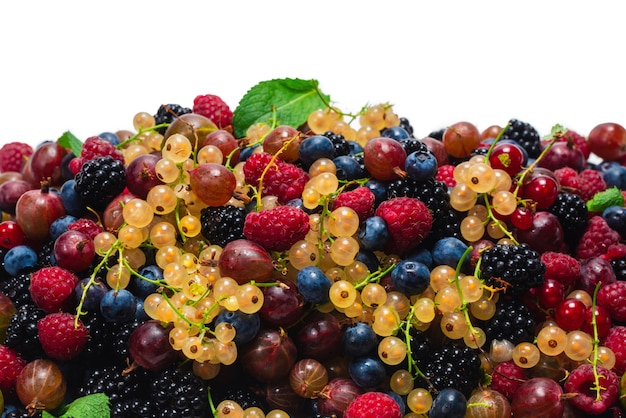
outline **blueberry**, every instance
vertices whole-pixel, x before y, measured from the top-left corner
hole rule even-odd
[[[383,250],[389,238],[389,232],[387,224],[383,218],[378,216],[371,216],[364,221],[359,229],[358,236],[361,248],[374,251]]]
[[[413,179],[419,181],[424,181],[434,177],[437,173],[438,165],[436,158],[431,152],[421,152],[417,151],[409,154],[405,161],[405,170],[408,176]]]
[[[388,395],[397,403],[400,408],[401,413],[403,417],[406,411],[406,405],[402,397],[398,394],[390,390],[386,392],[384,392]]]
[[[347,142],[349,146],[350,150],[350,155],[353,155],[362,154],[364,151],[363,147],[357,142],[356,141],[348,140]]]
[[[416,261],[426,265],[430,270],[434,266],[433,257],[431,251],[427,248],[421,247],[421,246],[416,249],[412,251],[407,254],[406,259]]]
[[[69,225],[78,219],[74,216],[70,215],[66,215],[61,217],[54,220],[50,226],[49,231],[50,235],[53,240],[56,240],[62,233],[67,231]]]
[[[115,133],[111,132],[102,132],[97,136],[112,144],[116,146],[120,144],[120,138]]]
[[[128,322],[134,318],[137,307],[136,298],[131,292],[125,289],[116,290],[112,289],[105,293],[100,302],[100,311],[107,322]]]
[[[465,416],[467,407],[466,405],[467,399],[461,392],[453,388],[446,388],[441,390],[433,402],[429,414],[429,418],[462,418]]]
[[[359,387],[366,388],[376,387],[384,383],[386,376],[386,371],[384,365],[377,355],[370,355],[368,356],[361,356],[353,358],[349,363],[348,370],[349,375],[352,379]]]
[[[393,285],[397,290],[406,294],[407,295],[414,295],[422,293],[423,291],[427,289],[430,283],[430,271],[426,265],[416,261],[404,259],[395,266],[391,273],[391,281]]]
[[[151,319],[147,313],[145,312],[144,305],[144,301],[140,298],[136,299],[136,309],[134,317],[137,320],[143,322]]]
[[[602,216],[610,227],[614,230],[618,232],[622,238],[626,237],[626,208],[621,206],[610,206],[603,211]]]
[[[17,245],[7,251],[4,257],[4,270],[11,276],[15,276],[22,270],[32,267],[36,264],[38,258],[37,254],[33,249],[26,245]]]
[[[365,177],[365,173],[363,169],[359,163],[353,158],[349,156],[343,155],[333,159],[336,169],[336,174],[339,180],[348,181],[354,180]]]
[[[247,314],[240,311],[231,311],[223,309],[215,319],[214,323],[217,324],[224,322],[231,324],[236,330],[235,336],[233,340],[236,345],[244,344],[252,340],[258,332],[261,324],[259,315],[257,313],[251,314]]]
[[[74,179],[69,179],[63,183],[60,190],[60,194],[62,201],[67,213],[74,216],[79,217],[83,215],[86,211],[86,206],[79,194],[74,187],[76,183]]]
[[[158,285],[142,278],[145,278],[154,281],[163,280],[163,270],[156,265],[146,265],[138,272],[141,277],[137,276],[133,276],[133,289],[136,296],[140,298],[144,298],[157,291]]]
[[[99,309],[101,300],[109,289],[101,280],[97,279],[88,287],[85,294],[85,290],[90,279],[86,278],[79,281],[75,288],[75,297],[78,304],[82,298],[83,299],[83,304],[82,308],[84,311],[91,312]],[[86,296],[83,298],[83,293]]]
[[[345,330],[342,336],[342,344],[344,352],[347,356],[354,357],[362,356],[373,353],[375,351],[378,345],[378,339],[376,334],[371,326],[363,322],[358,322],[350,326]]]
[[[300,143],[299,150],[299,157],[304,168],[307,169],[318,159],[323,158],[333,159],[335,155],[334,145],[330,139],[321,135],[316,135],[305,139]]]
[[[361,248],[355,257],[355,261],[359,261],[365,264],[370,272],[374,272],[377,271],[380,265],[379,259],[373,251],[364,249]]]
[[[305,301],[315,304],[322,304],[329,301],[329,292],[332,282],[319,267],[313,266],[307,266],[299,271],[296,276],[296,285],[300,293]]]
[[[387,199],[387,183],[376,179],[372,179],[365,182],[365,187],[369,188],[375,196],[375,206],[377,206],[381,203]]]
[[[432,250],[433,262],[437,265],[447,265],[456,268],[461,258],[468,247],[466,243],[455,237],[447,237],[437,241],[434,245]]]
[[[241,149],[240,154],[240,161],[245,161],[254,151],[259,145],[255,145],[247,147]]]
[[[398,140],[406,139],[410,137],[410,135],[408,131],[404,128],[400,126],[395,126],[388,128],[384,129],[381,135],[382,136],[387,137]]]
[[[602,177],[607,185],[607,187],[611,187],[615,186],[621,190],[626,190],[626,167],[621,165],[614,165],[602,173]]]

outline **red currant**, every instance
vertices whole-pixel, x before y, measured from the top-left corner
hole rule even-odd
[[[534,292],[540,306],[545,309],[556,308],[562,300],[563,301],[565,294],[565,288],[563,284],[554,279],[547,278],[542,285],[536,288]]]
[[[554,313],[554,319],[560,327],[566,331],[578,330],[583,324],[585,320],[586,308],[585,304],[579,300],[570,298],[559,303],[556,307]]]
[[[536,207],[539,209],[547,209],[554,203],[558,195],[559,189],[559,182],[551,171],[540,167],[534,169],[528,180],[524,185],[522,189],[522,194],[524,198],[531,199],[536,202]]]
[[[518,173],[526,163],[526,156],[521,148],[516,144],[509,142],[500,142],[494,146],[489,158],[490,165],[494,169],[501,169],[507,172],[512,177]]]
[[[595,311],[596,323],[598,334],[599,339],[602,339],[607,336],[612,326],[612,320],[609,311],[605,308],[600,306],[596,306]],[[582,330],[593,336],[592,314],[594,312],[591,306],[586,308],[584,317],[584,321],[580,328]]]
[[[16,246],[23,244],[25,237],[23,232],[17,222],[11,220],[7,220],[0,223],[0,244],[3,248],[10,249]]]
[[[510,220],[513,226],[520,230],[526,230],[530,229],[533,225],[533,215],[532,210],[523,206],[521,206],[516,208],[514,212],[510,216]]]

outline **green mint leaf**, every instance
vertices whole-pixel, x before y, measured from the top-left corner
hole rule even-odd
[[[62,410],[62,414],[56,418],[110,418],[110,414],[109,397],[103,393],[94,393],[96,394],[87,395],[76,399]],[[42,418],[54,418],[54,416],[45,412],[42,413]]]
[[[602,212],[607,208],[611,206],[617,206],[624,207],[624,197],[619,188],[615,187],[608,188],[604,191],[596,193],[593,198],[586,203],[589,212]]]
[[[234,133],[237,138],[244,137],[248,128],[257,123],[269,123],[275,118],[274,122],[278,125],[286,125],[297,127],[306,122],[309,114],[315,110],[328,107],[330,96],[324,94],[318,87],[318,81],[313,79],[309,80],[295,79],[274,79],[261,82],[250,89],[241,100],[233,113],[233,121]]]
[[[58,144],[65,148],[70,149],[75,156],[80,156],[82,149],[83,143],[75,136],[69,131],[67,131],[57,140]]]

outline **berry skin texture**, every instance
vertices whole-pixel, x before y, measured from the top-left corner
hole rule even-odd
[[[305,237],[310,228],[308,214],[301,209],[291,206],[279,206],[274,208],[250,213],[246,216],[243,229],[244,236],[248,239],[256,242],[270,251],[286,251],[295,243]]]
[[[623,343],[626,341],[626,326],[614,326],[609,332],[602,344],[614,351],[616,362],[612,370],[620,376],[626,372],[626,344]]]
[[[199,95],[194,99],[192,112],[206,117],[215,123],[220,129],[231,125],[233,114],[229,107],[219,96],[210,94]]]
[[[344,414],[344,418],[401,418],[402,416],[399,406],[391,396],[381,392],[367,392],[356,397],[348,406]]]
[[[87,329],[81,321],[78,321],[78,327],[75,327],[75,319],[73,314],[60,312],[50,314],[39,320],[37,324],[39,339],[42,347],[47,356],[54,359],[63,361],[73,359],[82,352],[87,342],[89,334]]]
[[[510,400],[512,400],[516,392],[527,377],[526,371],[524,368],[520,367],[512,360],[508,360],[497,365],[492,374],[492,380],[489,387],[503,394]]]
[[[447,165],[442,165],[438,167],[437,172],[435,176],[435,180],[443,182],[448,188],[453,188],[457,183],[453,176],[453,173],[455,166],[450,164],[445,164]]]
[[[401,255],[418,246],[429,234],[431,230],[433,221],[432,215],[426,205],[418,199],[407,197],[397,197],[388,200],[381,203],[376,210],[375,215],[384,219],[389,229],[390,237],[388,244],[390,252],[395,252]]]
[[[83,145],[80,156],[76,157],[70,162],[69,169],[75,176],[80,170],[85,162],[92,160],[99,157],[110,156],[114,159],[123,163],[124,163],[124,157],[122,152],[111,143],[97,136],[93,136],[86,139]]]
[[[333,208],[344,207],[348,207],[354,210],[358,214],[360,222],[361,222],[373,215],[374,211],[375,195],[368,187],[360,186],[354,189],[340,193],[335,199],[333,203]]]
[[[595,378],[592,364],[582,364],[572,371],[568,376],[563,387],[567,393],[576,393],[577,395],[569,400],[570,403],[580,410],[588,414],[599,415],[616,403],[619,393],[619,377],[612,371],[598,365],[596,369],[599,376],[599,384],[602,389],[600,392],[600,400],[596,399],[597,392],[593,389]]]
[[[607,284],[601,287],[598,293],[597,300],[598,305],[603,307],[608,310],[613,321],[620,322],[626,322],[626,281],[615,281],[617,282]]]
[[[602,191],[606,190],[607,186],[600,172],[592,169],[586,169],[581,171],[579,175],[579,183],[578,194],[586,201],[592,199],[595,194]]]
[[[569,254],[549,251],[541,254],[541,260],[546,267],[544,277],[546,280],[550,279],[555,280],[567,286],[576,282],[580,278],[581,270],[580,262]]]
[[[576,249],[576,257],[583,260],[602,255],[606,253],[611,245],[620,243],[620,237],[619,233],[611,228],[607,223],[605,219],[600,216],[595,216],[590,219],[587,227],[583,233]]]
[[[14,393],[16,380],[20,373],[27,363],[25,359],[22,358],[18,352],[4,345],[0,344],[0,390],[4,395],[5,399],[9,395]]]
[[[64,309],[68,302],[73,302],[72,294],[79,280],[75,274],[66,269],[55,266],[42,268],[31,275],[30,293],[33,300],[36,305],[47,313],[54,313]]]
[[[291,200],[302,197],[301,196],[309,176],[305,171],[294,165],[277,158],[272,161],[273,156],[268,153],[262,152],[260,153],[253,153],[245,162],[243,168],[246,182],[258,188],[262,184],[262,196],[276,196],[280,204],[285,204]],[[273,164],[266,170],[269,163]]]
[[[3,145],[0,149],[0,173],[9,172],[20,172],[26,161],[33,153],[33,148],[28,144],[20,142],[11,142]]]

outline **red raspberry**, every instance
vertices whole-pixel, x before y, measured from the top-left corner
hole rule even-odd
[[[624,343],[626,340],[626,326],[613,326],[610,330],[607,336],[603,341],[603,345],[609,348],[614,352],[616,360],[615,366],[612,369],[616,374],[621,375],[626,372],[626,344]]]
[[[560,142],[565,142],[570,141],[582,151],[586,161],[589,157],[591,153],[589,145],[586,138],[578,133],[572,130],[568,130],[562,137],[557,140]]]
[[[99,233],[103,232],[103,228],[91,219],[81,218],[68,225],[68,230],[77,230],[86,234],[89,238],[93,240]]]
[[[401,418],[402,414],[399,406],[392,397],[382,392],[367,392],[357,396],[348,406],[344,414],[344,418]]]
[[[73,174],[77,174],[85,162],[98,157],[109,156],[113,157],[113,159],[120,161],[124,164],[124,157],[122,152],[111,143],[97,136],[94,136],[87,138],[83,144],[80,156],[78,156],[70,161],[69,168]]]
[[[215,123],[220,129],[231,125],[233,114],[229,107],[219,96],[208,94],[206,95],[198,95],[194,100],[193,109],[193,113],[199,114],[206,117]]]
[[[271,154],[263,152],[261,153],[253,153],[245,162],[243,168],[246,182],[258,188],[260,184],[261,175],[263,176],[262,187],[262,196],[276,196],[281,204],[285,204],[291,200],[301,197],[304,187],[309,179],[309,175],[302,169],[292,164],[286,162],[276,157],[271,165],[263,175],[265,169],[273,158]]]
[[[48,357],[58,360],[70,360],[74,358],[82,352],[88,340],[89,332],[80,319],[76,328],[74,315],[68,313],[60,312],[47,315],[37,322],[38,335],[42,348]]]
[[[512,360],[508,360],[497,365],[491,375],[492,379],[489,387],[503,394],[511,401],[519,388],[526,379],[527,378],[526,369],[520,367]]]
[[[565,253],[553,252],[548,251],[541,254],[541,261],[546,265],[546,270],[544,275],[545,279],[553,279],[567,286],[575,282],[580,278],[581,270],[581,266],[580,261],[570,255]]]
[[[20,373],[27,363],[27,361],[16,351],[4,345],[0,344],[0,390],[5,398],[12,396],[15,391],[15,383]]]
[[[374,214],[384,219],[387,224],[390,235],[387,253],[394,253],[401,255],[418,246],[428,235],[432,227],[432,215],[426,205],[418,199],[409,197],[397,197],[381,202]]]
[[[79,281],[78,277],[73,273],[63,268],[55,266],[51,266],[42,268],[31,275],[30,290],[31,297],[36,305],[47,313],[54,313],[66,308],[73,302],[72,294]]]
[[[453,173],[456,166],[448,164],[439,166],[437,172],[435,176],[435,180],[445,183],[447,187],[451,188],[455,186],[457,182],[456,181],[453,176]]]
[[[620,237],[619,233],[611,228],[602,216],[595,216],[590,219],[588,224],[579,241],[576,251],[576,255],[579,259],[583,260],[603,255],[607,252],[610,246],[620,242]]]
[[[626,322],[626,281],[616,281],[616,282],[605,284],[599,289],[597,297],[597,304],[607,309],[608,310],[613,321],[622,322]]]
[[[348,207],[354,210],[358,214],[360,223],[374,214],[374,210],[375,196],[369,188],[364,186],[360,186],[352,190],[341,192],[335,199],[333,203],[333,208],[344,207]]]
[[[567,393],[573,393],[577,394],[568,401],[577,408],[587,414],[598,415],[604,412],[617,401],[619,394],[619,377],[612,371],[598,365],[596,369],[599,379],[599,385],[602,389],[600,392],[600,400],[596,398],[597,392],[591,388],[595,385],[595,378],[593,365],[589,364],[583,364],[572,370],[565,381],[564,388]]]
[[[576,170],[568,166],[554,170],[554,173],[559,182],[560,186],[563,188],[571,190],[573,193],[577,193],[580,186],[580,181],[578,173]]]
[[[591,200],[596,193],[606,190],[607,186],[600,172],[592,169],[586,169],[581,171],[579,175],[579,183],[578,194],[586,201]]]
[[[246,238],[259,244],[270,251],[286,251],[295,243],[300,240],[304,239],[310,228],[309,221],[309,215],[301,209],[291,206],[279,206],[271,209],[262,210],[258,212],[251,212],[247,214],[244,222],[243,233]]]
[[[20,142],[11,142],[4,145],[0,148],[0,173],[12,171],[13,172],[20,172],[27,159],[33,154],[33,148],[28,144]]]

